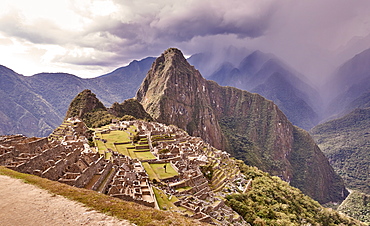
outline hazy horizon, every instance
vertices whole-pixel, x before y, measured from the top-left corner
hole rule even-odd
[[[224,50],[232,46],[239,50],[238,55],[256,50],[273,54],[284,62],[316,83],[320,82],[343,62],[366,49],[370,48],[370,2],[365,0],[354,1],[332,0],[321,1],[317,0],[287,1],[268,0],[264,1],[251,0],[213,1],[189,1],[175,2],[167,0],[152,2],[143,0],[135,1],[101,0],[79,1],[66,0],[55,2],[43,0],[28,1],[22,0],[3,0],[0,12],[0,49],[3,53],[0,59],[0,64],[10,68],[19,73],[27,76],[44,72],[59,72],[70,73],[83,78],[94,77],[105,74],[134,60],[139,60],[149,56],[158,57],[166,48],[173,47],[181,49],[186,56],[201,52],[212,52],[220,56],[213,56],[219,61],[228,60]]]

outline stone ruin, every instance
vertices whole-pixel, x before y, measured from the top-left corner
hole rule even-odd
[[[148,142],[139,144],[152,152],[156,159],[146,160],[133,159],[112,150],[105,150],[111,152],[111,157],[107,159],[96,151],[91,149],[81,127],[82,124],[71,119],[48,138],[30,138],[20,135],[4,136],[0,137],[0,164],[17,171],[32,174],[78,187],[90,189],[128,201],[133,201],[151,207],[159,209],[158,203],[154,194],[153,187],[160,190],[169,196],[176,196],[178,200],[175,205],[192,213],[188,216],[203,222],[219,225],[244,225],[245,221],[218,197],[225,196],[226,187],[233,192],[246,191],[251,181],[245,180],[237,168],[233,167],[232,172],[227,172],[219,165],[232,163],[227,153],[215,149],[201,139],[189,136],[186,132],[174,126],[167,126],[159,123],[142,121],[116,122],[103,132],[108,133],[113,130],[125,130],[133,125],[137,128],[136,132],[142,138],[147,138]],[[155,163],[169,163],[178,175],[156,182],[150,181],[142,162]],[[214,161],[219,178],[209,181],[203,174],[199,167],[209,164]],[[164,149],[169,149],[164,153],[159,153]]]
[[[53,140],[49,142],[48,138],[29,138],[19,135],[15,135],[13,136],[4,136],[0,138],[0,165],[3,165],[13,170],[24,173],[32,174],[55,181],[59,181],[71,185],[78,187],[85,187],[99,169],[106,167],[111,164],[98,154],[89,152],[84,152],[85,146],[84,148],[83,142],[77,141],[72,143],[64,144],[62,142]]]

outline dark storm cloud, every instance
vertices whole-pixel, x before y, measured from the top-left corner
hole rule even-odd
[[[251,12],[253,5],[248,4],[244,1],[231,1],[227,8],[220,8],[211,5],[199,3],[194,3],[190,8],[181,8],[181,5],[173,5],[169,9],[161,9],[154,14],[144,15],[138,19],[128,22],[121,22],[118,18],[114,19],[110,17],[98,18],[90,29],[93,31],[107,31],[121,38],[128,39],[137,39],[142,40],[149,39],[159,39],[164,38],[176,42],[181,42],[188,41],[197,36],[209,36],[223,34],[234,34],[240,37],[257,37],[263,35],[268,27],[272,13],[274,8],[274,4],[262,5],[263,9],[260,9],[256,12]],[[261,5],[256,3],[256,7]]]
[[[103,66],[112,65],[133,59],[153,55],[158,55],[164,50],[172,46],[184,48],[195,38],[210,38],[221,35],[226,36],[231,35],[238,38],[255,38],[264,35],[269,27],[270,21],[276,5],[274,0],[231,0],[227,1],[215,0],[193,1],[195,0],[183,1],[162,0],[153,2],[143,0],[133,1],[114,1],[118,11],[107,15],[96,15],[90,7],[95,2],[92,1],[83,7],[72,1],[71,9],[82,18],[84,24],[80,30],[67,30],[58,26],[54,21],[46,18],[41,18],[30,21],[23,17],[22,12],[12,11],[0,17],[0,32],[6,36],[22,39],[35,44],[46,44],[57,45],[65,49],[63,54],[55,57],[53,61],[79,65],[91,65],[95,64]],[[62,17],[58,22],[64,21]]]
[[[340,56],[342,60],[370,45],[363,37],[370,37],[369,18],[370,1],[364,0],[349,1],[345,0],[280,0],[186,0],[182,1],[164,0],[153,1],[141,0],[91,0],[87,1],[69,1],[69,6],[62,12],[58,11],[59,17],[51,18],[48,13],[43,17],[33,16],[31,20],[20,11],[14,10],[0,16],[0,38],[9,38],[19,44],[23,41],[27,45],[38,44],[34,47],[45,50],[49,62],[64,63],[75,65],[95,65],[112,68],[128,63],[134,59],[139,59],[149,56],[157,56],[170,46],[179,48],[186,54],[193,54],[199,52],[214,52],[218,61],[223,61],[227,53],[223,49],[234,46],[238,49],[246,49],[250,50],[259,49],[265,52],[270,52],[290,63],[293,67],[304,73],[321,75],[338,63],[330,59]],[[68,27],[64,23],[67,19],[70,25],[72,20],[64,17],[68,13],[77,26]],[[106,4],[113,6],[113,10],[101,8]]]
[[[249,1],[231,0],[226,5],[225,1],[190,1],[186,4],[179,3],[172,1],[159,1],[154,5],[138,7],[123,1],[115,2],[121,6],[120,10],[117,14],[123,15],[122,17],[112,15],[102,16],[94,18],[93,22],[86,27],[82,36],[77,42],[79,46],[93,47],[99,51],[112,51],[118,56],[110,57],[112,61],[144,57],[150,55],[159,55],[163,50],[174,46],[184,48],[195,38],[206,38],[211,40],[215,37],[220,35],[226,37],[230,35],[237,38],[255,38],[264,35],[268,29],[276,4],[272,1]],[[130,18],[124,17],[125,13],[123,8],[127,7],[132,14]]]

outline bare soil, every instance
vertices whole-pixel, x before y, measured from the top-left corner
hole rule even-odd
[[[105,225],[134,225],[126,221],[118,219],[87,208],[80,203],[69,200],[61,196],[55,195],[48,192],[33,185],[27,184],[21,180],[12,178],[6,176],[0,175],[0,225],[4,226],[31,225]]]

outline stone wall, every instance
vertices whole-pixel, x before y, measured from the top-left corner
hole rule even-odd
[[[150,207],[154,208],[155,207],[155,203],[153,202],[148,202],[143,200],[139,200],[135,199],[129,195],[124,194],[120,193],[122,194],[114,194],[110,196],[114,197],[119,198],[123,200],[137,203]]]
[[[102,167],[104,167],[102,171],[103,172],[99,172],[100,176],[98,180],[96,182],[92,187],[91,189],[96,191],[102,183],[106,178],[111,171],[113,166],[113,163],[111,161],[107,161],[105,165]],[[107,178],[108,181],[112,180],[108,178]],[[114,172],[113,171],[112,176],[114,176]],[[103,188],[102,190],[104,191],[105,189]],[[107,184],[104,186],[107,186],[108,182]]]

